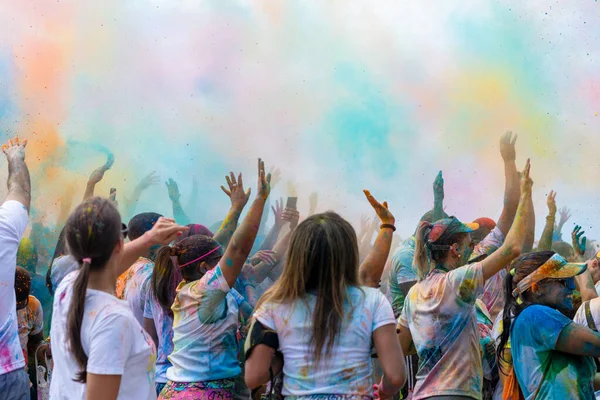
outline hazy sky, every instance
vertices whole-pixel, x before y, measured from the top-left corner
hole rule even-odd
[[[306,211],[310,192],[319,192],[320,210],[335,209],[354,222],[370,209],[360,190],[368,187],[379,200],[388,200],[403,237],[413,232],[419,216],[432,206],[432,182],[438,170],[445,171],[447,211],[465,220],[500,216],[504,184],[498,141],[504,130],[518,133],[518,166],[531,156],[539,237],[546,214],[545,197],[550,189],[558,190],[557,203],[572,207],[573,221],[584,225],[592,238],[600,238],[600,115],[600,1],[580,0],[550,4],[545,1],[322,1],[216,0],[210,1],[138,0],[76,1],[0,0],[0,131],[3,139],[16,133],[31,140],[28,157],[34,179],[35,206],[38,214],[52,220],[63,198],[82,195],[87,174],[104,162],[104,148],[115,153],[116,164],[99,187],[100,195],[114,185],[122,201],[141,177],[155,170],[163,181],[173,176],[180,184],[185,204],[195,175],[200,183],[200,201],[190,213],[196,221],[208,225],[223,218],[229,203],[219,188],[230,169],[247,173],[247,182],[255,186],[257,156],[280,168],[300,197],[299,209]],[[163,182],[144,194],[139,209],[171,213]],[[274,195],[287,196],[292,189],[285,180],[274,189]]]

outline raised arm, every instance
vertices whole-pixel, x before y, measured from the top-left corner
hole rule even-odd
[[[178,184],[170,177],[169,180],[165,182],[168,192],[169,197],[172,203],[173,214],[174,218],[178,223],[182,225],[186,225],[190,223],[189,219],[185,213],[182,207],[180,200],[181,195],[179,191]]]
[[[103,179],[105,172],[109,170],[112,166],[114,162],[114,156],[109,153],[106,163],[102,166],[94,170],[90,176],[87,183],[85,192],[83,197],[83,201],[84,201],[94,196],[95,186]]]
[[[2,149],[8,161],[8,178],[7,182],[8,192],[5,201],[14,200],[20,202],[29,212],[31,200],[31,185],[29,171],[25,159],[25,148],[27,144],[27,140],[19,141],[18,136],[13,140],[9,140],[8,144],[3,144]]]
[[[361,260],[364,260],[373,247],[371,243],[374,234],[378,227],[379,223],[379,218],[377,215],[372,219],[370,220],[371,222],[367,229],[365,234],[362,238],[358,243],[359,247],[359,255]]]
[[[556,192],[550,191],[547,198],[548,214],[543,232],[538,245],[538,251],[542,251],[551,250],[553,241],[553,233],[555,222],[555,218],[557,209],[556,204]]]
[[[116,271],[117,277],[123,273],[140,257],[147,253],[150,248],[157,245],[167,245],[187,231],[190,228],[179,225],[172,219],[160,217],[149,232],[148,231],[138,238],[124,245],[122,257]]]
[[[263,162],[260,158],[258,161],[258,193],[240,227],[236,229],[229,245],[225,251],[220,263],[223,275],[227,282],[229,287],[233,287],[251,250],[258,231],[266,200],[269,197],[271,174],[266,175]],[[243,184],[240,176],[238,183],[243,189]]]
[[[143,178],[136,186],[133,191],[130,198],[126,202],[125,208],[125,212],[127,216],[133,216],[135,212],[135,209],[143,192],[150,187],[159,183],[159,178],[155,171],[153,171],[148,175]]]
[[[439,171],[438,175],[437,175],[433,185],[434,197],[433,222],[437,221],[444,218],[443,199],[444,201],[444,182],[442,172],[443,171]]]
[[[282,221],[290,223],[290,229],[276,244],[272,255],[266,260],[262,261],[255,266],[254,270],[256,282],[260,283],[270,274],[273,269],[282,259],[285,255],[293,232],[297,227],[299,219],[299,212],[295,209],[284,209],[282,216]]]
[[[237,181],[233,172],[230,172],[230,176],[226,176],[226,180],[229,188],[228,190],[221,186],[222,191],[231,199],[231,207],[225,219],[218,230],[213,237],[224,249],[226,249],[238,225],[238,221],[242,211],[248,201],[250,194],[250,189],[244,193],[242,177],[242,174],[240,173]]]
[[[555,230],[555,233],[553,237],[553,242],[556,241],[561,241],[562,239],[562,230],[566,222],[570,219],[571,215],[571,212],[569,208],[565,206],[563,206],[560,210],[560,219],[558,224]]]
[[[371,195],[369,191],[365,190],[364,192],[369,202],[376,212],[382,223],[373,247],[359,267],[359,279],[362,285],[377,288],[380,282],[382,273],[389,253],[395,227],[395,219],[393,215],[388,209],[387,201],[381,204]]]
[[[283,203],[283,198],[276,201],[276,207],[271,206],[275,219],[274,224],[261,245],[260,250],[271,250],[274,246],[284,225],[285,222],[282,217],[284,212]]]
[[[526,235],[527,221],[529,217],[528,213],[530,210],[529,202],[531,202],[531,192],[532,182],[530,178],[530,162],[528,158],[521,180],[520,200],[514,221],[510,229],[502,246],[495,252],[482,261],[482,269],[484,281],[488,279],[497,273],[515,258],[521,254]]]
[[[522,252],[524,253],[528,253],[532,251],[535,239],[535,214],[533,202],[530,202],[528,213],[529,217],[527,223],[527,230],[526,237]]]
[[[590,270],[588,267],[583,273],[575,277],[576,284],[581,296],[582,302],[590,300],[598,296]],[[584,262],[584,256],[586,249],[587,240],[586,236],[583,236],[585,232],[581,230],[581,226],[576,225],[571,234],[573,247],[575,255],[574,258],[575,258],[574,262]]]
[[[500,141],[500,151],[504,162],[505,178],[505,185],[504,204],[503,209],[498,221],[497,226],[504,235],[507,235],[515,218],[520,197],[520,188],[519,175],[516,166],[516,152],[515,145],[517,138],[517,134],[513,137],[511,132],[507,132],[502,137]]]

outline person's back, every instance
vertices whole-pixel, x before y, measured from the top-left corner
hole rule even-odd
[[[350,287],[347,291],[350,302],[346,303],[344,311],[347,318],[343,323],[329,357],[322,357],[318,364],[313,363],[310,348],[314,309],[316,301],[316,294],[307,294],[305,298],[292,304],[281,304],[265,303],[255,313],[255,318],[266,327],[275,330],[279,338],[279,347],[285,361],[283,370],[284,376],[283,396],[303,396],[329,394],[368,397],[372,395],[371,383],[371,356],[373,348],[373,331],[386,324],[396,324],[389,303],[383,294],[377,289],[365,287]]]
[[[412,287],[408,294],[399,323],[403,326],[410,328],[413,340],[421,361],[417,377],[418,381],[414,392],[421,398],[442,395],[453,395],[480,398],[482,382],[482,368],[475,304],[477,296],[483,292],[483,280],[480,262],[464,266],[446,273],[439,270],[432,270],[427,277]],[[452,382],[451,387],[437,385],[440,382]]]
[[[8,193],[4,202],[0,207],[0,350],[0,399],[20,400],[29,398],[29,379],[24,369],[25,362],[19,341],[15,291],[14,287],[15,279],[17,249],[27,225],[31,190],[28,170],[24,160],[24,148],[26,143],[19,143],[18,139],[2,147],[7,157],[9,166]]]
[[[153,347],[150,339],[136,320],[128,304],[112,295],[99,290],[88,289],[85,298],[85,310],[81,326],[81,338],[82,346],[89,359],[87,367],[87,373],[106,375],[122,375],[117,399],[155,399],[154,386],[147,383],[154,381],[154,368],[148,365],[149,360],[154,364]],[[56,290],[51,331],[54,368],[50,394],[52,399],[86,399],[87,384],[74,381],[79,368],[72,353],[69,348],[67,327],[68,315],[73,296],[73,284],[80,271],[75,271],[66,276]]]
[[[406,295],[401,284],[409,282],[413,282],[417,280],[417,274],[413,264],[415,248],[415,238],[412,236],[403,242],[399,248],[391,258],[391,264],[389,280],[389,287],[390,301],[395,315],[399,316],[403,307]]]
[[[134,315],[140,324],[143,325],[144,311],[145,302],[148,295],[152,273],[154,266],[154,262],[141,256],[130,268],[131,276],[126,282],[123,291],[123,299],[127,301]]]

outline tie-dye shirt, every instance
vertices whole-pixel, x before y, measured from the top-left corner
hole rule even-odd
[[[174,349],[168,360],[173,364],[167,371],[168,379],[175,382],[200,382],[237,377],[241,372],[240,364],[238,360],[238,343],[236,335],[239,322],[239,302],[244,300],[232,294],[219,265],[205,274],[201,279],[191,282],[181,282],[178,287],[175,301],[172,308],[174,314],[173,329],[174,333],[173,338]]]
[[[42,306],[40,302],[36,297],[29,295],[27,306],[17,310],[17,314],[19,334],[19,338],[21,346],[26,363],[29,361],[27,356],[28,352],[27,346],[29,341],[29,336],[37,335],[43,331],[43,317]]]
[[[493,322],[504,307],[504,280],[506,276],[506,270],[502,269],[493,276],[486,280],[483,294],[479,296],[486,306]],[[503,245],[505,237],[501,230],[496,226],[481,242],[477,244],[471,256],[471,259],[483,255],[490,255]]]
[[[15,291],[14,288],[17,250],[28,221],[28,213],[26,208],[18,201],[9,200],[0,206],[0,375],[8,373],[25,367],[25,362],[19,341]]]
[[[313,314],[316,298],[315,294],[308,294],[304,300],[289,304],[278,304],[266,303],[256,310],[255,317],[264,326],[277,332],[280,349],[284,358],[284,384],[282,394],[286,396],[305,396],[323,394],[336,394],[356,396],[372,396],[372,373],[371,355],[373,347],[372,334],[379,327],[390,324],[396,325],[390,303],[378,289],[363,287],[350,287],[348,293],[352,303],[346,305],[348,319],[343,323],[330,357],[322,358],[319,364],[315,366],[310,348]]]
[[[156,372],[156,377],[155,379],[157,383],[166,383],[168,379],[166,373],[171,364],[167,357],[173,352],[173,318],[168,314],[164,310],[155,297],[151,284],[145,300],[144,313],[144,318],[153,319],[159,342],[157,349]]]
[[[476,298],[483,292],[483,276],[481,263],[466,265],[446,273],[436,269],[430,272],[427,277],[413,286],[409,292],[399,322],[401,326],[410,329],[415,347],[419,356],[419,369],[417,373],[417,381],[413,394],[413,400],[425,399],[429,397],[447,395],[464,396],[480,399],[482,388],[482,368],[480,340],[475,305]]]
[[[126,300],[130,306],[138,322],[143,326],[144,310],[146,299],[148,295],[154,264],[151,260],[141,257],[129,269],[126,273],[127,274],[127,278],[124,284],[122,295],[122,299]]]
[[[556,310],[546,306],[538,305],[532,305],[523,310],[513,323],[511,327],[511,350],[514,368],[521,390],[527,400],[532,399],[536,391],[540,387],[537,399],[594,399],[593,379],[596,372],[596,368],[593,358],[580,356],[556,351],[556,344],[561,333],[565,327],[574,322]],[[541,380],[548,363],[551,363],[543,382]]]
[[[400,284],[407,282],[416,281],[418,278],[416,269],[413,265],[414,254],[416,241],[414,235],[402,243],[391,259],[391,266],[389,272],[389,281],[388,286],[389,294],[388,298],[390,301],[395,315],[399,316],[402,311],[406,295],[401,288]]]

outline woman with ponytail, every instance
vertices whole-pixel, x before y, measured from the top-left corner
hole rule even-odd
[[[531,199],[530,165],[528,160],[522,175],[521,186],[521,195],[516,218],[502,246],[495,252],[479,263],[466,264],[474,248],[470,233],[479,227],[474,224],[464,224],[452,217],[434,223],[422,222],[416,232],[415,262],[419,280],[409,291],[399,321],[400,339],[404,352],[408,352],[413,342],[419,356],[420,364],[412,399],[455,399],[481,399],[483,377],[480,346],[475,304],[477,297],[483,293],[484,283],[519,255],[525,239]]]
[[[564,315],[572,313],[573,305],[573,292],[576,288],[575,277],[585,271],[586,263],[569,263],[559,255],[551,251],[543,251],[524,255],[514,260],[510,266],[510,271],[505,280],[505,290],[506,300],[502,325],[502,332],[497,352],[503,371],[507,376],[504,383],[503,399],[594,399],[596,366],[592,357],[600,357],[600,335],[587,327],[577,324]]]
[[[152,246],[172,241],[184,229],[168,219],[159,220],[153,229],[143,237],[124,245],[120,215],[111,200],[95,197],[82,202],[69,216],[65,229],[65,239],[68,252],[79,264],[79,268],[66,276],[56,288],[51,331],[54,368],[49,396],[54,399],[119,400],[155,399],[154,374],[155,351],[152,341],[142,328],[126,302],[118,299],[115,294],[116,278],[142,253]]]
[[[173,313],[173,350],[167,359],[173,365],[166,370],[168,381],[160,393],[159,399],[232,399],[235,391],[235,380],[241,372],[238,356],[237,334],[240,316],[246,301],[233,288],[255,240],[265,203],[270,191],[270,175],[265,175],[264,164],[259,158],[258,173],[258,193],[243,222],[235,231],[229,244],[224,252],[220,244],[213,239],[202,235],[191,236],[169,248],[163,248],[159,252],[152,285],[155,289],[155,295],[164,313]],[[171,297],[171,287],[177,285],[175,299]],[[243,191],[241,175],[236,184]],[[246,202],[250,195],[249,189],[246,193]]]

